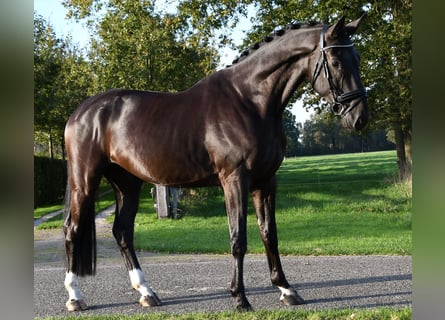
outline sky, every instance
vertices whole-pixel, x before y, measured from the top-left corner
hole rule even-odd
[[[73,42],[84,48],[89,47],[90,31],[80,23],[73,20],[66,19],[66,15],[67,11],[62,4],[62,0],[34,0],[34,9],[38,15],[42,16],[55,30],[57,36],[61,38],[66,38],[69,34],[72,38]],[[300,102],[298,102],[292,106],[291,111],[296,117],[296,121],[303,123],[310,118],[311,113],[306,111],[302,106]],[[221,56],[221,66],[230,65],[239,53],[228,48],[220,52]],[[247,28],[246,24],[243,24],[238,30],[233,33],[234,39],[236,44],[240,44],[242,41],[243,34],[241,30]]]

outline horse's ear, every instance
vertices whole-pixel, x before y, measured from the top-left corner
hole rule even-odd
[[[345,32],[349,35],[355,34],[357,30],[366,16],[366,13],[363,13],[361,17],[351,22],[345,26]]]
[[[337,38],[341,35],[342,31],[345,26],[345,16],[341,17],[339,21],[333,25],[328,28],[325,34],[326,35],[326,39],[331,39],[333,40]]]
[[[326,32],[326,39],[331,38],[329,39],[333,40],[339,37],[340,35],[345,34],[350,35],[355,34],[360,25],[365,17],[366,17],[366,13],[363,13],[361,17],[345,25],[345,18],[344,16],[335,24],[329,27],[327,31]]]

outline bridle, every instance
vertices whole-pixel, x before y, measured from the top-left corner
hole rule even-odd
[[[324,37],[327,27],[322,29],[320,37],[320,54],[315,67],[312,79],[312,87],[314,87],[315,82],[320,74],[321,68],[320,60],[321,60],[327,81],[328,81],[331,93],[334,99],[334,102],[331,107],[332,112],[338,115],[344,116],[352,110],[357,104],[352,104],[348,103],[358,98],[367,96],[367,92],[364,88],[345,93],[342,93],[342,90],[336,87],[332,79],[331,73],[329,69],[327,58],[325,52],[327,49],[334,48],[343,48],[352,47],[354,44],[339,45],[335,45],[325,46],[325,41]]]

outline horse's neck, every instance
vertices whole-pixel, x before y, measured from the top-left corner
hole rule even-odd
[[[244,96],[253,102],[264,116],[271,113],[281,113],[295,91],[300,84],[306,79],[308,68],[308,62],[309,56],[313,51],[317,45],[315,40],[310,38],[310,31],[314,34],[313,30],[302,30],[302,32],[286,35],[278,38],[267,45],[267,48],[261,48],[254,52],[243,61],[238,64],[233,65],[231,75],[234,79],[233,83]],[[299,44],[299,48],[292,48],[291,43],[285,43],[291,41],[295,44]]]

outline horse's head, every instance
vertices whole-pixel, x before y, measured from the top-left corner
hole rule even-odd
[[[368,121],[369,116],[368,111],[366,90],[363,87],[360,79],[359,68],[360,57],[351,43],[350,36],[356,32],[364,16],[346,25],[344,17],[332,26],[323,28],[320,34],[320,38],[319,45],[310,60],[310,68],[312,76],[311,82],[314,89],[331,104],[331,109],[334,113],[342,116],[343,126],[359,130],[363,129]]]

